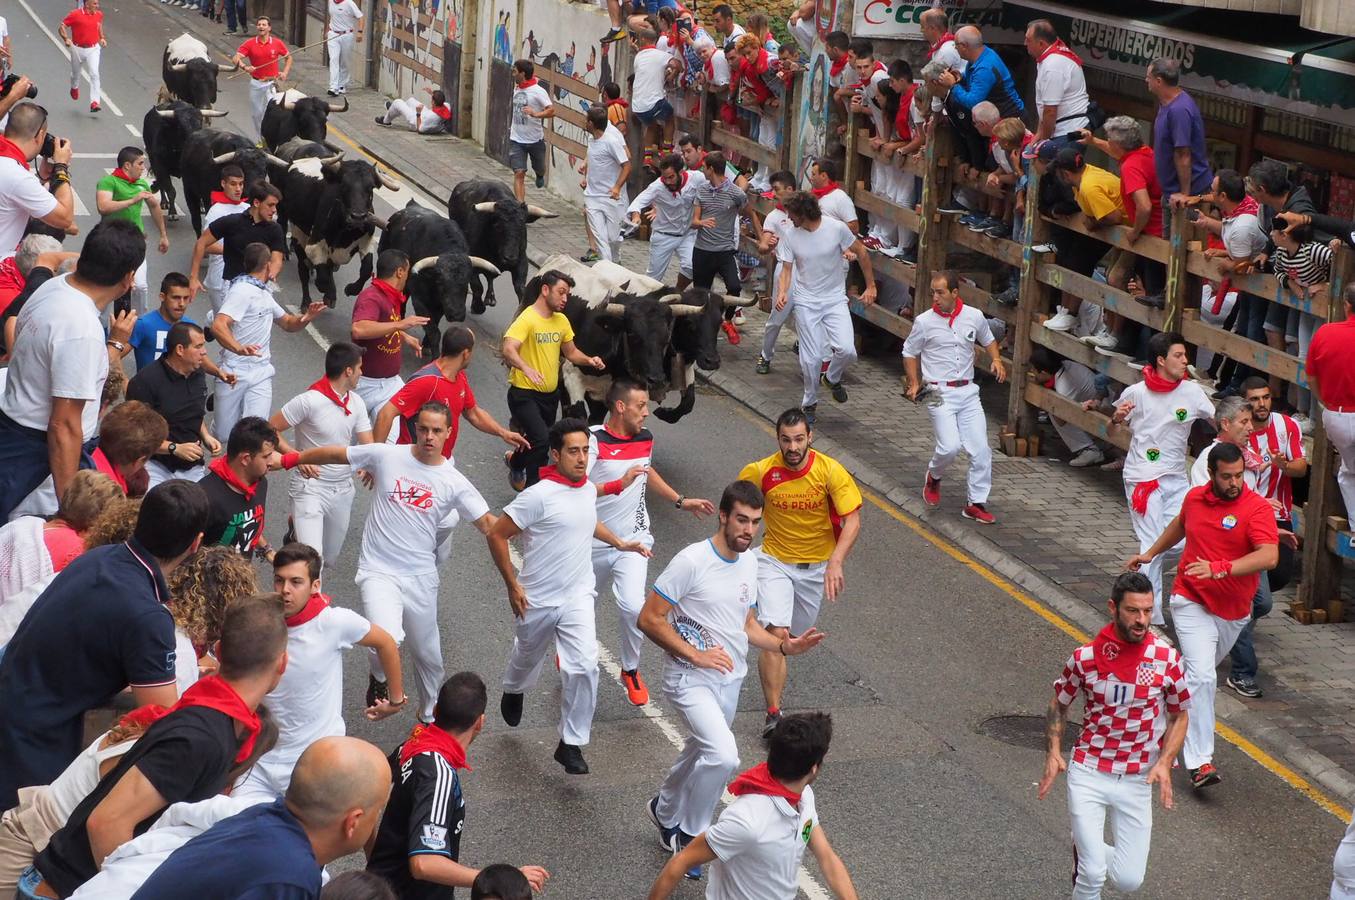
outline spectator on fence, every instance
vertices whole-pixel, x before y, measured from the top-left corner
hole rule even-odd
[[[1267,237],[1260,224],[1260,208],[1255,199],[1247,195],[1244,180],[1236,170],[1224,169],[1213,178],[1211,200],[1220,213],[1220,218],[1215,218],[1192,211],[1191,216],[1200,226],[1221,239],[1223,246],[1206,248],[1205,256],[1224,260],[1224,276],[1222,289],[1225,293],[1230,286],[1230,275],[1244,273],[1250,270],[1257,255],[1263,251]],[[1266,342],[1264,326],[1268,310],[1267,301],[1263,298],[1240,291],[1233,312],[1231,331],[1263,346]],[[1255,371],[1250,367],[1233,361],[1231,378],[1226,381],[1225,393],[1237,393],[1242,381]]]
[[[816,0],[803,0],[800,5],[789,17],[786,24],[787,30],[792,36],[803,53],[808,54],[812,51],[814,40],[816,36],[815,21]]]
[[[957,178],[965,181],[976,180],[990,189],[1001,186],[988,178],[990,174],[996,175],[1004,153],[993,137],[995,128],[1002,118],[999,108],[988,100],[975,105],[972,111],[972,124],[979,137],[985,142],[985,154],[973,164],[961,163],[957,169]],[[983,233],[1004,224],[1006,202],[1005,197],[982,192],[978,197],[977,210],[961,217],[958,223],[976,233]]]
[[[1267,264],[1269,271],[1273,272],[1291,296],[1298,299],[1311,300],[1316,296],[1325,297],[1330,282],[1333,252],[1329,244],[1316,239],[1310,225],[1288,230],[1273,230],[1271,236],[1275,249]],[[1297,357],[1306,357],[1315,330],[1322,322],[1318,316],[1276,304],[1272,309],[1286,310],[1290,314],[1284,332],[1273,331],[1268,316],[1266,326],[1267,343],[1283,352],[1290,350],[1289,343],[1296,343]],[[1306,431],[1311,410],[1311,394],[1309,390],[1296,387],[1295,416]],[[1272,375],[1269,389],[1279,397],[1282,383]]]
[[[1024,40],[1027,51],[1036,61],[1035,107],[1038,120],[1036,139],[1054,139],[1064,144],[1078,140],[1078,133],[1091,125],[1088,115],[1090,104],[1082,61],[1058,35],[1052,23],[1046,19],[1037,19],[1027,26]]]
[[[746,33],[745,29],[735,21],[732,8],[727,4],[721,3],[712,9],[712,22],[715,34],[714,38],[727,50],[733,47],[737,40]]]
[[[923,39],[929,44],[925,56],[926,60],[939,62],[958,75],[963,75],[968,64],[955,47],[955,34],[950,31],[948,12],[942,8],[930,8],[921,13],[919,20]],[[932,101],[932,110],[938,112],[943,108],[943,95],[934,94]]]
[[[1029,364],[1034,378],[1063,397],[1085,408],[1093,408],[1099,405],[1100,392],[1097,387],[1095,372],[1083,364],[1070,360],[1043,346],[1037,345],[1032,348]],[[1070,466],[1079,468],[1099,465],[1105,461],[1105,454],[1090,435],[1079,427],[1054,416],[1050,416],[1050,423],[1071,454]]]
[[[1147,88],[1159,104],[1153,131],[1153,144],[1159,184],[1171,204],[1182,205],[1188,195],[1200,195],[1209,191],[1214,176],[1208,158],[1203,118],[1193,98],[1180,87],[1181,63],[1175,59],[1157,58],[1148,65],[1146,78]],[[1170,218],[1164,222],[1164,233],[1170,233]]]
[[[438,134],[447,132],[451,129],[452,111],[442,90],[426,86],[422,89],[430,95],[431,104],[426,105],[415,97],[387,101],[386,111],[383,115],[375,117],[377,123],[386,126],[399,124],[416,133],[423,134]]]
[[[818,200],[823,214],[838,219],[848,226],[853,234],[859,235],[859,222],[856,208],[850,197],[840,186],[837,179],[840,170],[835,160],[820,158],[811,163],[808,178],[813,196]]]
[[[754,35],[745,34],[736,41],[734,52],[738,59],[737,73],[739,106],[756,116],[756,139],[759,145],[772,152],[778,149],[781,102],[778,92],[784,90],[769,52]],[[764,162],[759,164],[750,185],[753,190],[760,192],[770,189],[769,176],[774,167]]]
[[[525,174],[529,158],[536,176],[537,189],[544,188],[545,182],[547,146],[545,142],[543,121],[554,117],[555,111],[549,94],[534,78],[534,65],[531,61],[519,59],[513,63],[514,90],[512,97],[512,112],[509,137],[510,141],[509,164],[514,173],[514,194],[520,202],[525,202]]]
[[[608,82],[600,89],[600,98],[607,110],[608,116],[608,121],[624,135],[628,134],[628,118],[627,113],[629,106],[628,101],[622,97],[620,85],[615,82]]]
[[[586,113],[586,125],[590,136],[580,186],[584,191],[586,220],[589,232],[596,241],[599,258],[616,262],[621,242],[621,226],[628,201],[626,185],[631,169],[629,153],[625,139],[609,122],[605,108],[593,106]]]
[[[664,144],[671,144],[674,126],[674,109],[666,95],[666,82],[669,69],[674,63],[671,54],[656,47],[657,34],[649,28],[632,31],[632,43],[636,50],[633,60],[634,78],[632,89],[632,114],[642,129],[641,138],[645,167],[651,167],[658,153],[663,152]]]
[[[992,148],[992,155],[997,167],[986,176],[986,183],[989,188],[1005,190],[1014,196],[1014,212],[1010,222],[1000,221],[983,231],[990,237],[1024,239],[1024,195],[1027,165],[1023,160],[1023,151],[1034,141],[1034,136],[1020,118],[1010,117],[999,121],[992,129],[991,137],[995,142]]]
[[[972,120],[972,110],[979,103],[986,100],[996,105],[1002,118],[1024,115],[1024,104],[1006,65],[992,48],[985,46],[981,31],[976,26],[968,25],[956,31],[955,48],[967,65],[962,75],[952,69],[939,77],[938,81],[946,91],[945,110],[957,128],[959,138],[967,149],[965,156],[971,164],[977,164],[987,153],[987,143],[975,129]]]
[[[858,78],[850,109],[855,114],[869,115],[871,135],[870,142],[872,148],[878,150],[892,134],[893,124],[886,115],[886,104],[892,89],[884,86],[892,81],[885,65],[874,58],[872,49],[869,53],[857,54],[853,64]],[[894,256],[898,254],[899,228],[887,215],[873,215],[869,232],[862,240],[864,247]],[[892,166],[874,159],[870,167],[871,193],[889,202],[896,202],[897,184],[905,176]],[[907,79],[911,83],[911,69]]]
[[[763,12],[755,12],[748,16],[746,34],[756,37],[763,48],[773,55],[778,53],[780,45],[771,30],[768,17]]]
[[[683,290],[692,280],[692,252],[696,237],[693,225],[693,211],[699,183],[690,177],[680,156],[671,153],[659,160],[659,176],[630,203],[626,211],[633,227],[639,228],[642,214],[650,223],[650,252],[647,276],[666,283],[666,274],[671,260],[676,255],[679,264],[678,289]]]
[[[930,102],[926,91],[913,83],[912,67],[905,60],[899,59],[892,62],[888,68],[889,86],[894,95],[892,115],[887,107],[885,116],[887,137],[878,135],[871,139],[871,146],[892,162],[894,168],[892,202],[906,209],[914,209],[918,199],[919,179],[905,169],[909,159],[920,152],[926,141],[926,110]],[[898,229],[897,257],[908,263],[916,263],[916,232],[900,225]]]
[[[1076,202],[1083,216],[1083,226],[1091,231],[1125,223],[1120,179],[1112,173],[1086,162],[1080,144],[1064,145],[1057,153],[1052,166],[1055,176],[1071,188]],[[1060,313],[1045,322],[1045,328],[1068,332],[1080,320],[1089,301],[1064,293],[1064,304]],[[1108,279],[1115,278],[1126,282],[1135,257],[1132,253],[1117,248],[1111,250],[1108,263]],[[1086,336],[1094,338],[1098,346],[1111,346],[1113,341],[1103,325]]]

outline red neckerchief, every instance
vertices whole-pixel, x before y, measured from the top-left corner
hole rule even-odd
[[[250,756],[260,729],[260,721],[256,713],[248,707],[238,693],[222,677],[213,675],[202,678],[188,688],[168,713],[191,707],[203,707],[215,710],[228,716],[245,727],[246,736],[234,761],[238,765]]]
[[[285,618],[287,627],[292,628],[308,622],[318,616],[322,611],[330,606],[331,601],[329,597],[321,593],[315,593],[310,597],[305,605],[296,613]]]
[[[685,187],[688,181],[689,175],[688,170],[683,170],[681,173],[681,181],[677,190],[675,190],[668,188],[674,197],[679,196],[681,192]]]
[[[471,770],[467,763],[465,750],[455,738],[434,724],[417,723],[414,727],[409,737],[401,746],[399,759],[402,766],[419,753],[428,752],[436,753],[449,763],[455,769]]]
[[[607,100],[607,106],[619,106],[624,109],[628,107],[628,103],[626,99],[622,98],[616,98]]]
[[[251,486],[246,484],[230,469],[227,457],[223,455],[212,461],[209,466],[209,471],[216,474],[231,487],[242,493],[247,501],[252,501],[258,485]]]
[[[346,416],[352,415],[352,411],[349,407],[349,398],[346,394],[343,398],[340,398],[326,377],[321,377],[307,389],[315,391],[329,399],[337,406],[341,408]]]
[[[121,167],[119,167],[114,169],[111,174],[115,177],[120,179],[129,184],[135,185],[138,180],[134,179],[127,175]]]
[[[523,81],[517,85],[517,89],[526,89],[537,84],[537,79],[533,77]]]
[[[1062,39],[1058,39],[1037,58],[1037,66],[1047,58],[1052,55],[1059,55],[1070,59],[1080,67],[1083,67],[1083,62],[1079,56],[1073,52]]]
[[[434,106],[430,107],[435,114],[441,119],[448,122],[452,117],[452,112],[449,106],[445,105],[439,106]]]
[[[215,204],[220,203],[230,205],[238,205],[242,203],[242,200],[232,200],[224,191],[212,191],[210,195],[210,200],[211,204]]]
[[[118,721],[118,725],[123,728],[129,728],[136,727],[143,731],[168,713],[170,709],[156,704],[149,704],[137,708],[122,716]]]
[[[811,188],[811,194],[817,199],[821,199],[829,193],[841,187],[836,181],[831,181],[822,188]]]
[[[559,483],[574,488],[579,488],[589,483],[586,476],[577,482],[568,480],[564,475],[559,472],[555,466],[547,466],[540,469],[539,476],[540,480],[547,480]]]
[[[1114,623],[1108,623],[1097,635],[1091,644],[1094,650],[1093,664],[1102,676],[1112,676],[1122,683],[1135,684],[1139,665],[1156,638],[1151,631],[1147,632],[1143,640],[1137,643],[1133,643],[1122,640],[1118,634]]]
[[[911,110],[914,97],[918,86],[913,84],[900,99],[894,123],[896,132],[902,140],[911,141],[913,137],[911,123]]]
[[[926,59],[930,60],[937,51],[946,43],[955,40],[955,34],[947,31],[937,42],[929,47],[925,55]]]
[[[385,281],[379,278],[372,278],[371,285],[396,304],[397,309],[402,309],[406,299],[406,295]]]
[[[886,68],[880,61],[876,60],[870,76],[863,80],[857,82],[853,87],[860,88],[865,88],[873,79],[875,72],[885,71]]]
[[[1159,374],[1154,366],[1149,365],[1143,368],[1144,383],[1149,390],[1158,393],[1169,393],[1181,384],[1183,379],[1173,381]]]
[[[1158,478],[1153,480],[1137,483],[1131,497],[1131,508],[1140,515],[1146,515],[1148,502],[1152,494],[1161,486]]]
[[[948,327],[953,327],[953,324],[963,308],[963,303],[962,299],[957,297],[955,306],[952,312],[949,314],[942,312],[938,304],[933,303],[932,311],[942,318],[946,319]]]
[[[1244,195],[1243,200],[1239,202],[1232,212],[1222,216],[1222,221],[1227,221],[1243,215],[1248,215],[1259,216],[1259,205],[1255,199],[1249,195]]]
[[[120,487],[124,495],[128,495],[128,485],[126,479],[108,459],[101,447],[96,447],[91,455],[96,471],[108,476]]]
[[[838,60],[830,62],[830,76],[834,78],[838,77],[847,65],[848,59],[848,55],[845,52]]]
[[[760,76],[767,71],[769,64],[768,54],[765,47],[759,49],[757,58],[752,63],[744,59],[740,64],[738,76],[754,94],[756,101],[760,106],[773,96],[773,92],[765,83]]]
[[[29,163],[23,151],[16,144],[0,135],[0,157],[9,158],[15,161],[23,168],[28,168]]]
[[[730,784],[728,788],[731,794],[738,796],[755,794],[786,799],[794,807],[798,808],[802,795],[791,791],[772,776],[765,761],[739,774]]]

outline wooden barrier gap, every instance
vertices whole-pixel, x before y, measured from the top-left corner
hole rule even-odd
[[[716,125],[711,128],[711,141],[727,151],[732,151],[756,162],[779,168],[781,164],[781,155],[778,150],[765,147],[754,140],[735,134],[722,126]]]

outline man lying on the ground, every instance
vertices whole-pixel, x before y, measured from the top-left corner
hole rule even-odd
[[[385,114],[374,117],[377,124],[388,126],[400,126],[421,134],[435,134],[450,131],[452,112],[442,91],[424,87],[424,91],[430,94],[432,105],[426,105],[413,97],[388,101]]]

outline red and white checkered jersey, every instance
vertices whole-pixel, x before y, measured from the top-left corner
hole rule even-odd
[[[1250,446],[1264,460],[1265,466],[1258,472],[1256,490],[1262,497],[1275,500],[1280,503],[1284,513],[1276,517],[1292,521],[1292,479],[1271,466],[1272,459],[1282,455],[1291,460],[1304,458],[1302,434],[1296,422],[1287,415],[1272,412],[1266,427],[1253,431],[1250,437]]]
[[[1136,774],[1149,768],[1157,758],[1165,725],[1159,728],[1161,705],[1165,698],[1167,712],[1176,712],[1189,707],[1189,698],[1180,653],[1168,645],[1154,641],[1145,651],[1133,685],[1101,674],[1095,663],[1095,652],[1092,644],[1079,647],[1068,660],[1061,676],[1054,685],[1059,704],[1070,706],[1081,692],[1085,697],[1084,726],[1073,750],[1073,760],[1111,774]]]

